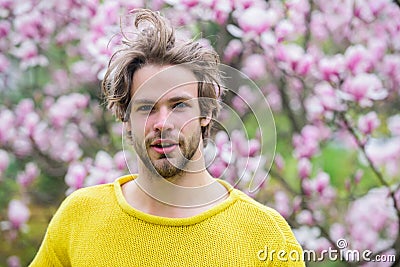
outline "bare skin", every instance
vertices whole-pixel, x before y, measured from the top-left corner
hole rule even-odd
[[[198,103],[197,80],[191,72],[181,67],[171,66],[146,65],[134,73],[131,91],[132,104],[129,122],[125,123],[125,127],[132,132],[133,145],[138,156],[138,178],[122,185],[122,192],[128,203],[134,208],[148,214],[164,217],[177,218],[191,217],[206,211],[225,200],[229,195],[228,190],[211,176],[206,169],[204,157],[202,153],[203,141],[201,136],[200,127],[206,125],[210,122],[210,118],[200,117],[200,109]]]

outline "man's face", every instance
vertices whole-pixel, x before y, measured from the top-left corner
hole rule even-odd
[[[134,73],[133,80],[133,85],[131,89],[131,103],[129,126],[131,128],[133,145],[136,152],[147,169],[166,178],[174,177],[185,171],[190,170],[189,161],[198,158],[201,154],[199,149],[201,140],[200,111],[198,102],[197,81],[193,73],[179,66],[170,66],[146,65]]]

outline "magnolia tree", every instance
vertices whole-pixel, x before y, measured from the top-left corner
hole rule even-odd
[[[398,1],[380,0],[343,0],[339,1],[303,0],[272,1],[244,0],[210,0],[98,1],[44,1],[0,0],[0,216],[2,241],[0,257],[11,266],[27,265],[37,250],[49,219],[61,200],[71,192],[81,187],[110,182],[120,175],[135,171],[135,155],[124,148],[122,126],[104,109],[99,85],[110,57],[121,42],[121,30],[129,33],[133,19],[128,10],[143,7],[159,10],[177,27],[179,36],[197,38],[203,45],[212,46],[220,54],[222,62],[241,72],[257,86],[243,86],[222,100],[242,119],[244,127],[228,131],[221,126],[206,151],[212,155],[208,169],[213,176],[228,180],[259,201],[275,208],[287,219],[304,249],[315,252],[314,265],[335,265],[334,259],[323,254],[324,250],[334,249],[340,252],[340,266],[397,266],[400,260],[400,96],[400,5]],[[261,124],[255,126],[252,114],[259,101],[255,87],[269,104],[275,118],[276,139],[271,149],[263,150],[267,134],[275,131]],[[223,112],[218,122],[222,126],[230,124],[230,114]],[[367,256],[375,262],[357,256],[356,252],[370,251]],[[249,190],[256,180],[257,190]]]

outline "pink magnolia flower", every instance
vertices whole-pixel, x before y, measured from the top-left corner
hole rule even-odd
[[[247,9],[239,16],[238,21],[239,26],[243,31],[247,33],[249,32],[253,32],[257,34],[260,34],[269,29],[276,24],[278,20],[278,16],[275,11],[276,10],[270,9],[266,10],[254,7],[251,7]]]
[[[388,127],[392,135],[396,136],[400,136],[400,115],[398,114],[393,116],[392,116],[388,118]]]
[[[341,95],[344,100],[348,100],[357,102],[361,107],[367,107],[371,106],[374,100],[382,100],[386,98],[388,94],[387,90],[383,86],[381,81],[376,75],[372,74],[365,73],[361,73],[354,77],[355,78],[350,77],[346,79],[343,85],[342,89],[344,93]]]
[[[304,53],[304,51],[302,47],[296,44],[291,43],[289,44],[281,44],[276,47],[276,51],[275,53],[276,59],[282,62],[284,67],[289,70],[295,71],[297,69],[299,62],[303,59]]]
[[[120,151],[116,153],[113,158],[115,166],[117,167],[117,169],[122,171],[122,170],[126,169],[127,165],[127,161],[130,161],[130,154],[126,151]]]
[[[321,194],[327,189],[330,184],[330,177],[327,173],[323,172],[321,172],[317,174],[315,182],[316,183],[315,186],[316,191]]]
[[[299,224],[304,225],[309,225],[309,226],[313,225],[315,221],[314,220],[312,213],[308,210],[303,210],[296,215],[296,220]]]
[[[291,210],[289,199],[287,195],[282,191],[278,191],[274,194],[275,202],[275,208],[283,217],[287,218],[291,215],[292,209]]]
[[[245,85],[241,86],[240,86],[238,90],[237,95],[234,96],[232,100],[232,104],[236,111],[241,115],[245,114],[248,111],[252,109],[253,105],[257,100],[252,90],[249,86]]]
[[[226,132],[224,131],[218,131],[215,137],[215,144],[217,148],[217,149],[221,150],[222,149],[224,145],[229,143],[229,138]]]
[[[95,158],[94,165],[98,168],[105,171],[109,171],[113,169],[114,165],[114,162],[112,157],[106,152],[101,150],[97,153]]]
[[[232,144],[233,142],[234,151],[237,151],[241,157],[245,157],[245,158],[254,156],[260,152],[261,145],[259,141],[255,139],[251,139],[249,140],[245,137],[245,133],[241,131],[235,130],[232,133],[231,138]]]
[[[389,176],[394,177],[400,173],[400,170],[398,162],[400,162],[400,137],[395,137],[384,140],[375,139],[371,139],[366,145],[366,152],[369,157],[376,166],[382,166],[386,167],[386,174]]]
[[[322,106],[321,100],[317,97],[313,95],[312,95],[305,99],[305,105],[307,113],[307,117],[311,122],[320,120],[324,118],[325,117],[329,117],[333,116],[331,115],[325,110],[323,104]]]
[[[46,66],[48,63],[48,59],[44,56],[39,54],[37,46],[33,42],[28,40],[29,41],[24,41],[18,48],[14,48],[12,51],[15,56],[21,60],[20,66],[22,70],[24,70],[30,67],[37,66]]]
[[[372,133],[380,124],[380,121],[375,111],[372,111],[367,114],[363,116],[360,116],[359,120],[358,118],[358,128],[363,134],[368,135]]]
[[[15,109],[14,112],[15,110],[16,119],[18,123],[22,123],[25,119],[25,118],[30,112],[34,111],[34,102],[31,100],[33,99],[22,99],[18,104]]]
[[[83,187],[84,183],[84,181],[88,173],[86,168],[83,164],[76,162],[71,164],[70,165],[67,172],[67,173],[65,177],[65,180],[66,184],[71,188],[67,191],[67,195],[68,194],[75,190]]]
[[[281,154],[278,153],[275,155],[274,162],[278,170],[280,170],[280,171],[284,169],[285,165],[285,161]]]
[[[4,150],[0,149],[0,176],[1,178],[1,174],[6,170],[7,170],[7,169],[9,165],[9,157],[8,153]]]
[[[181,3],[182,4],[188,8],[194,7],[194,6],[198,5],[199,1],[200,0],[182,0]]]
[[[14,199],[15,200],[11,200],[8,206],[8,219],[10,222],[13,228],[18,229],[20,229],[28,220],[30,216],[30,212],[28,208],[22,201]]]
[[[40,172],[40,170],[36,164],[32,162],[30,162],[25,166],[25,170],[17,175],[17,181],[19,185],[23,187],[27,187],[33,183],[35,179],[39,176]]]
[[[11,28],[11,24],[10,22],[6,20],[2,20],[1,22],[0,20],[0,38],[6,38],[9,33]]]
[[[50,107],[49,112],[49,116],[52,123],[55,127],[63,127],[67,122],[71,118],[79,114],[79,110],[86,108],[89,103],[89,100],[87,96],[77,93],[73,93],[69,95],[64,95],[58,98],[56,102]]]
[[[248,105],[246,105],[245,101],[239,96],[234,96],[232,99],[232,106],[239,115],[242,116],[245,114],[248,109]]]
[[[260,3],[256,1],[258,0],[233,0],[235,10],[239,10],[248,9],[248,8],[256,5]]]
[[[344,55],[345,59],[345,64],[348,70],[354,75],[364,72],[366,72],[370,67],[371,65],[370,58],[371,60],[370,53],[363,45],[357,45],[348,47]]]
[[[354,176],[354,182],[357,184],[360,182],[364,174],[364,171],[360,169],[358,170],[357,170]]]
[[[300,178],[300,179],[304,179],[309,178],[312,170],[312,165],[309,159],[305,158],[301,158],[298,162],[297,169],[298,167],[298,174]]]
[[[23,134],[19,133],[18,133],[15,139],[12,144],[12,147],[16,156],[20,157],[24,157],[28,155],[32,152],[32,144],[28,137]]]
[[[321,82],[317,84],[316,84],[314,88],[317,97],[320,99],[321,103],[325,110],[333,111],[335,110],[339,110],[340,108],[339,99],[334,88],[327,82]]]
[[[382,12],[384,12],[385,8],[392,8],[388,5],[390,5],[390,1],[384,0],[377,0],[373,1],[368,1],[367,4],[370,10],[375,17],[376,17]]]
[[[321,232],[319,228],[315,227],[311,227],[304,225],[303,225],[296,229],[293,229],[293,232],[296,237],[296,238],[303,247],[308,249],[312,249],[316,251],[321,245],[321,243],[325,243],[320,236],[321,236]]]
[[[241,53],[243,49],[243,45],[241,41],[237,39],[232,39],[228,44],[224,51],[224,59],[226,62],[230,62]]]
[[[387,239],[391,243],[395,240],[392,240],[395,235],[385,235],[384,231],[392,227],[397,227],[397,223],[396,214],[388,192],[387,188],[376,188],[371,190],[364,196],[351,203],[350,207],[346,214],[346,223],[349,227],[349,234],[351,234],[353,249],[369,249],[374,251],[380,249],[378,239]],[[370,216],[367,214],[374,214],[374,216]],[[382,233],[381,237],[377,236]]]
[[[332,57],[325,57],[320,59],[318,66],[321,78],[327,81],[337,82],[339,79],[344,70],[345,63],[344,60],[343,55],[339,54],[336,55]]]
[[[13,7],[13,1],[11,0],[1,0],[0,3],[0,7],[7,10],[11,10]]]
[[[246,58],[243,64],[244,64],[242,71],[252,79],[257,79],[261,78],[266,75],[266,64],[265,59],[263,55],[255,54],[253,54]]]
[[[32,137],[37,147],[42,151],[46,151],[48,150],[50,146],[50,142],[48,138],[49,135],[50,137],[51,132],[48,128],[47,122],[41,121],[35,126],[33,133],[32,132]]]
[[[267,96],[267,100],[272,110],[275,111],[279,112],[282,108],[282,101],[281,96],[279,92],[279,89],[276,84],[272,83],[269,83],[267,86],[262,89],[265,95]]]
[[[310,73],[310,71],[314,65],[314,58],[313,56],[309,54],[305,54],[298,62],[295,69],[295,72],[301,76],[305,76]]]
[[[0,122],[1,120],[0,127],[0,142],[1,144],[5,144],[10,141],[14,138],[16,134],[16,130],[14,125],[15,123],[15,115],[11,111],[7,109],[2,109],[4,110],[0,110]]]
[[[275,28],[275,34],[278,42],[282,42],[283,40],[290,39],[290,36],[295,32],[295,28],[293,24],[288,20],[284,19],[284,20],[279,21]]]
[[[301,184],[302,190],[303,191],[305,195],[310,197],[313,193],[315,191],[314,189],[314,185],[311,180],[307,179],[303,179],[305,180],[302,180]]]
[[[22,265],[19,257],[14,255],[12,256],[10,256],[7,260],[7,266],[10,267],[21,267]]]
[[[221,160],[215,160],[208,168],[208,170],[213,177],[218,178],[222,176],[225,172],[227,167],[226,163]]]
[[[288,0],[290,1],[285,1],[285,5],[290,11],[294,11],[295,13],[299,15],[301,14],[303,15],[310,11],[310,7],[309,2],[305,0]]]
[[[327,137],[329,134],[326,129],[322,127],[318,127],[314,125],[307,125],[302,129],[301,134],[297,134],[293,136],[293,144],[295,148],[294,154],[298,158],[304,158],[302,157],[310,158],[316,154],[319,150],[319,142]]]
[[[323,13],[322,13],[315,10],[312,13],[311,18],[310,29],[312,33],[313,36],[320,40],[325,40],[329,35],[329,33],[326,26],[326,19]]]
[[[112,182],[117,178],[122,175],[122,172],[114,169],[110,170],[106,172],[103,170],[95,166],[92,166],[89,170],[89,174],[87,178],[85,180],[85,186],[91,186],[95,185],[108,183]]]
[[[36,127],[40,121],[40,119],[39,115],[35,112],[34,111],[32,112],[27,113],[21,126],[20,130],[25,132],[28,136],[32,136],[34,132]]]
[[[386,54],[383,59],[381,70],[384,74],[389,77],[395,82],[396,82],[400,83],[400,55],[396,54]]]
[[[354,15],[362,20],[366,22],[372,22],[379,14],[389,3],[390,2],[385,0],[369,1],[366,2],[358,0],[356,1],[355,2]]]
[[[384,40],[379,39],[375,38],[371,38],[368,43],[368,48],[370,59],[371,68],[372,67],[376,67],[383,60],[388,45],[386,41]]]
[[[78,27],[75,26],[77,25],[70,24],[63,28],[62,28],[60,32],[58,32],[55,38],[56,40],[56,44],[60,46],[64,46],[70,42],[74,41],[79,39],[79,31]]]
[[[0,73],[5,73],[8,69],[10,65],[10,63],[6,56],[3,55],[3,53],[0,53]]]
[[[63,145],[63,149],[60,153],[59,157],[62,161],[67,162],[72,162],[77,160],[82,156],[83,152],[77,143],[71,140],[69,140]]]
[[[106,29],[107,25],[108,25],[118,22],[119,4],[118,2],[105,2],[105,3],[101,5],[97,8],[97,12],[91,20],[91,31],[95,36],[96,38],[106,34]]]
[[[54,20],[48,16],[43,16],[42,11],[41,13],[38,9],[34,9],[19,15],[15,17],[14,24],[15,30],[25,39],[38,41],[43,40],[53,32],[55,27],[55,20]]]
[[[227,20],[232,10],[233,6],[233,4],[231,0],[220,0],[218,1],[213,1],[213,3],[211,9],[213,12],[213,18],[218,24],[223,25]]]
[[[92,66],[94,65],[90,62],[83,60],[82,61],[78,61],[72,64],[71,69],[72,74],[73,72],[73,77],[82,81],[83,82],[93,82],[98,80],[97,77],[97,69]]]
[[[329,230],[330,234],[330,236],[333,240],[337,240],[341,239],[346,236],[346,227],[343,225],[337,222],[331,225]]]

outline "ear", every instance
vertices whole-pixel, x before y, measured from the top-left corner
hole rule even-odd
[[[211,117],[209,116],[205,116],[207,117],[202,117],[200,120],[200,125],[203,127],[207,126],[210,122],[211,121]]]

